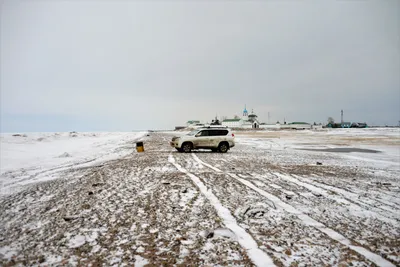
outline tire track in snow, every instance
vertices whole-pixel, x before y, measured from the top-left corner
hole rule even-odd
[[[277,207],[297,216],[305,225],[313,227],[330,237],[332,239],[344,245],[373,262],[379,266],[396,266],[387,260],[363,247],[354,245],[353,246],[351,241],[339,233],[319,222],[313,219],[307,215],[288,204],[284,202],[277,197],[263,190],[258,188],[248,181],[239,177],[234,174],[225,172],[211,165],[200,160],[196,155],[192,154],[194,159],[201,164],[214,170],[214,171],[228,175],[236,180],[253,189],[274,203]]]
[[[282,179],[300,186],[307,189],[312,192],[320,194],[327,198],[335,201],[341,203],[351,206],[352,208],[361,212],[365,212],[365,209],[370,214],[382,221],[392,224],[398,227],[399,223],[397,218],[389,217],[387,215],[381,214],[382,210],[375,207],[370,204],[358,201],[357,198],[349,193],[346,194],[343,190],[338,189],[331,186],[322,186],[317,182],[311,183],[305,179],[301,179],[297,176],[289,176],[278,173],[272,173]],[[342,199],[339,200],[335,195],[329,194],[329,190],[341,195],[340,196]],[[362,205],[368,206],[368,208],[364,208]]]
[[[356,193],[343,188],[311,180],[297,175],[293,175],[289,176],[278,173],[269,173],[276,177],[291,183],[295,184],[304,188],[311,192],[320,194],[327,198],[337,202],[349,205],[361,211],[365,210],[376,218],[380,218],[380,220],[397,226],[399,223],[399,219],[396,213],[387,213],[388,211],[391,212],[394,210],[398,210],[398,207],[389,204],[376,198],[373,199],[373,200],[382,204],[382,206],[377,206],[368,202],[363,201],[358,198],[359,194]],[[237,175],[242,178],[247,179],[257,179],[257,181],[263,182],[263,180],[256,177],[252,174],[248,173],[246,174],[250,177],[245,177],[241,175]],[[293,194],[293,191],[291,193],[282,188],[275,188],[282,192],[288,194]],[[339,195],[341,198],[340,200],[336,197],[329,194],[329,191],[333,192]],[[273,181],[264,175],[260,175],[263,179],[267,179],[271,183],[273,183]],[[266,185],[269,186],[275,187],[271,184]]]
[[[391,211],[394,209],[399,209],[398,206],[399,204],[400,206],[400,202],[397,201],[397,195],[395,195],[391,194],[386,191],[381,190],[378,188],[374,188],[372,189],[376,192],[374,193],[380,194],[386,196],[391,199],[393,203],[387,201],[379,198],[383,196],[377,195],[376,194],[373,200],[382,204],[387,207],[381,209]],[[321,187],[332,188],[333,188],[338,191],[340,190],[342,193],[340,194],[346,194],[347,191],[350,194],[358,196],[360,193],[356,191],[354,191],[358,189],[359,189],[360,185],[356,185],[350,184],[350,188],[347,188],[340,185],[342,184],[336,184],[334,185],[328,182],[320,181],[314,181],[321,185]],[[375,185],[368,182],[362,182],[363,187],[364,186],[375,186]],[[371,189],[367,188],[369,189],[365,189],[365,191],[369,191]],[[297,175],[293,176],[296,177],[300,177]],[[355,186],[358,188],[356,189],[353,188]],[[361,202],[370,205],[369,203]],[[320,177],[318,176],[314,176],[318,178]],[[351,187],[353,190],[350,190]]]
[[[354,210],[363,213],[367,213],[373,217],[381,221],[388,223],[397,227],[399,226],[399,220],[395,214],[383,214],[381,213],[388,210],[378,208],[368,203],[357,201],[357,197],[341,192],[344,190],[337,189],[332,186],[325,188],[324,186],[320,186],[319,182],[312,183],[308,181],[297,176],[289,176],[279,173],[270,173],[278,178],[290,183],[297,185],[309,191],[313,194],[320,194],[326,198],[336,202],[340,204],[344,204],[350,207]],[[266,186],[272,187],[288,195],[299,195],[292,191],[285,190],[280,186],[275,185],[271,179],[264,175],[261,175],[262,179],[255,177],[252,174],[248,177],[241,175],[237,175],[241,178],[248,180],[254,180],[261,183]],[[338,195],[333,195],[329,193],[331,191],[337,193]],[[265,182],[266,179],[269,183],[267,185]]]
[[[392,200],[392,203],[380,198],[382,196],[376,195],[375,196],[373,200],[382,204],[383,206],[384,207],[379,207],[380,209],[389,211],[393,211],[394,209],[399,210],[399,206],[400,204],[397,200],[397,195],[393,195],[388,193],[381,190],[376,190],[376,188],[372,189],[374,190],[379,194],[386,196]],[[332,191],[335,191],[340,194],[345,195],[347,194],[356,196],[356,198],[358,197],[359,193],[356,192],[340,186],[335,186],[331,184],[323,182],[319,182],[315,181],[321,186],[319,187],[325,188]],[[371,205],[371,204],[361,201],[359,202],[364,203],[367,205]],[[368,191],[369,189],[365,190]]]
[[[332,178],[324,181],[319,180],[315,182],[318,182],[321,186],[320,187],[326,186],[326,189],[329,190],[328,187],[335,189],[330,191],[336,191],[336,193],[341,194],[343,198],[345,198],[350,201],[357,198],[356,202],[361,206],[362,205],[371,207],[373,209],[379,209],[392,212],[394,210],[399,210],[398,206],[400,205],[399,199],[396,194],[390,194],[389,192],[398,192],[393,190],[385,191],[376,186],[376,184],[368,181],[357,181],[357,185],[351,182],[346,184],[348,187],[343,186],[342,183],[344,183],[343,179],[339,179],[340,183],[332,183]],[[358,199],[358,196],[363,193],[367,192],[372,189],[374,192],[372,199],[374,201],[381,204],[379,207],[367,201],[363,201],[360,199]],[[357,197],[353,198],[346,198],[346,192],[351,193],[349,194]],[[320,178],[318,175],[314,174],[316,178]],[[230,166],[235,166],[232,164],[226,163]],[[361,192],[359,191],[362,187]],[[292,177],[299,176],[296,175]],[[371,189],[370,187],[374,187]]]
[[[215,208],[219,217],[222,219],[226,227],[233,231],[236,235],[238,239],[239,244],[246,250],[250,258],[256,266],[275,266],[271,258],[263,251],[259,248],[255,240],[242,228],[237,224],[236,219],[232,215],[228,209],[224,207],[218,199],[201,181],[198,177],[189,172],[177,163],[171,153],[168,159],[168,161],[172,164],[181,172],[189,176],[196,185],[200,190],[202,194],[206,197]]]

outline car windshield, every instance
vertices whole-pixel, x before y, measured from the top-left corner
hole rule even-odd
[[[193,136],[199,132],[199,130],[196,130],[192,131],[186,135]]]

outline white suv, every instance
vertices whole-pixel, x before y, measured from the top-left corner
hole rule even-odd
[[[225,127],[204,127],[195,130],[187,134],[180,137],[173,137],[170,143],[172,147],[176,148],[179,152],[183,152],[188,153],[193,149],[210,149],[215,152],[218,151],[222,153],[226,153],[231,147],[235,146],[234,135],[231,130]]]

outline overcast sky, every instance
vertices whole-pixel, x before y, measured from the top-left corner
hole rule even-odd
[[[400,117],[400,0],[379,1],[205,1],[13,1],[1,1],[1,132],[30,131],[124,131],[147,129],[171,129],[190,120],[211,121],[215,115],[230,117],[241,115],[245,104],[258,115],[261,122],[268,122],[270,112],[270,122],[283,121],[327,122],[329,116],[340,122],[340,109],[344,110],[344,121],[357,121],[375,125],[398,125]]]

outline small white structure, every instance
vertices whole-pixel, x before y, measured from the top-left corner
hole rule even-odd
[[[222,121],[222,125],[224,126],[231,127],[241,127],[243,124],[243,120],[241,119],[226,119]]]
[[[225,126],[235,128],[259,128],[260,124],[257,118],[257,115],[253,112],[249,115],[245,105],[245,108],[243,112],[242,118],[226,119],[222,121],[222,125]]]
[[[281,129],[281,124],[277,123],[278,124],[260,124],[260,126],[258,126],[262,129],[273,129],[278,130],[276,129]]]
[[[318,125],[311,125],[311,128],[314,130],[322,130],[323,128],[322,124]]]
[[[190,120],[188,121],[187,121],[186,125],[187,127],[191,127],[191,128],[196,126],[200,126],[203,125],[204,127],[204,124],[201,124],[199,120]]]
[[[304,122],[292,122],[287,124],[281,125],[281,129],[294,129],[298,130],[311,129],[311,124]]]

